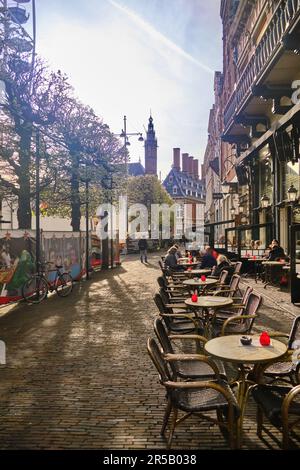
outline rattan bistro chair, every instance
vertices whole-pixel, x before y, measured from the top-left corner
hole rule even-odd
[[[257,317],[257,311],[261,303],[262,296],[258,294],[254,294],[252,291],[249,296],[247,301],[245,307],[240,315],[233,316],[229,318],[222,324],[215,322],[213,326],[213,336],[222,336],[226,334],[250,334],[255,320]]]
[[[175,314],[172,309],[165,306],[161,297],[160,294],[156,294],[153,299],[166,326],[167,330],[169,334],[182,334],[200,332],[198,328],[198,322],[194,319],[193,314],[183,313],[179,313]]]
[[[300,370],[300,360],[294,361],[293,358],[294,351],[297,350],[300,352],[300,315],[294,319],[289,336],[283,333],[273,333],[269,336],[274,337],[287,337],[288,339],[287,348],[288,346],[288,351],[283,360],[278,361],[280,362],[275,362],[264,371],[264,375],[269,378],[273,381],[278,380],[291,383],[293,385],[299,384]]]
[[[167,403],[164,416],[161,434],[164,435],[168,424],[171,413],[173,412],[167,446],[170,449],[173,437],[176,426],[192,414],[195,413],[202,418],[219,425],[221,431],[225,437],[228,437],[230,448],[236,448],[236,422],[239,415],[239,408],[233,393],[227,382],[221,379],[217,366],[211,359],[206,356],[197,354],[193,355],[163,355],[159,347],[154,339],[148,339],[147,347],[149,355],[159,374],[160,383],[166,388]],[[177,362],[186,360],[192,360],[200,362],[204,362],[210,366],[215,375],[215,379],[207,381],[174,381],[169,365],[173,361]],[[181,410],[185,414],[179,418],[178,415]],[[216,418],[212,417],[211,412],[216,411]]]
[[[240,274],[240,272],[242,267],[242,263],[243,262],[239,261],[235,263],[235,266],[233,274]]]
[[[240,279],[241,279],[239,275],[235,274],[236,275],[233,275],[230,281],[229,285],[221,285],[216,288],[216,290],[211,292],[212,295],[219,295],[229,297],[234,297],[237,293],[238,292]]]
[[[257,405],[257,431],[258,437],[262,438],[262,431],[265,431],[268,435],[272,436],[269,430],[264,426],[263,419],[265,415],[272,425],[282,431],[282,448],[287,449],[291,448],[291,432],[296,425],[299,430],[300,416],[300,385],[293,387],[290,386],[259,384],[252,389],[252,395]]]
[[[188,344],[188,350],[180,351],[181,354],[204,354],[203,345],[208,341],[205,337],[193,334],[181,335],[173,335],[169,336],[165,328],[161,319],[159,318],[154,320],[154,330],[160,344],[165,355],[166,354],[175,354],[179,351],[178,341]],[[188,360],[183,362],[171,362],[170,366],[172,370],[174,378],[179,377],[186,380],[195,379],[210,379],[215,377],[214,372],[208,364],[204,362],[198,362],[193,360],[189,361]],[[220,375],[223,379],[227,380],[226,374],[223,363],[220,361],[215,361],[218,367]],[[191,341],[193,345],[191,348]],[[176,346],[174,347],[174,342]]]
[[[220,323],[224,323],[224,321],[231,317],[236,316],[242,315],[248,300],[248,298],[251,292],[253,292],[253,288],[251,286],[247,286],[242,297],[232,297],[234,301],[235,302],[231,305],[225,308],[219,309],[217,310],[216,315],[215,321]]]

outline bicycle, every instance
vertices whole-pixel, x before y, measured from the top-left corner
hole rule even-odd
[[[40,263],[40,271],[29,278],[24,284],[22,288],[22,295],[25,301],[31,303],[39,303],[47,297],[48,291],[52,292],[55,290],[60,297],[65,297],[71,293],[73,288],[73,280],[71,276],[68,272],[60,273],[63,266],[55,265],[55,268],[49,269],[48,273],[49,272],[55,272],[55,276],[53,281],[48,280],[45,274],[45,265],[52,265],[52,263],[49,262],[45,263]]]

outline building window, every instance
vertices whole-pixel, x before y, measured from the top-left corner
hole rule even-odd
[[[175,185],[173,188],[173,194],[177,194],[177,188]]]
[[[173,182],[173,175],[170,175],[169,177],[169,181],[170,183]]]
[[[183,206],[179,205],[177,205],[176,210],[176,218],[180,218],[180,220],[183,216]]]

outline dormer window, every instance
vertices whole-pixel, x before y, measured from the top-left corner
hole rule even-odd
[[[178,190],[177,191],[177,186],[174,186],[173,189],[173,193],[174,195],[177,194]]]
[[[173,182],[173,175],[170,175],[169,177],[169,181],[170,183]]]

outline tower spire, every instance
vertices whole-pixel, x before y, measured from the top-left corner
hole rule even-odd
[[[145,142],[145,174],[156,175],[157,177],[157,146],[158,148],[153,122],[153,118],[151,114],[151,108],[150,110],[150,114],[147,132],[147,136]]]

